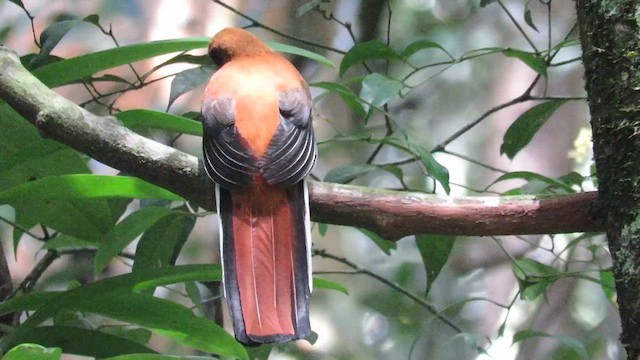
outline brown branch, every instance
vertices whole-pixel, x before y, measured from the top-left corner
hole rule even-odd
[[[397,239],[411,234],[428,233],[469,235],[541,234],[571,232],[598,231],[603,229],[589,217],[588,210],[598,194],[594,192],[552,197],[474,197],[454,198],[310,181],[310,190],[312,219],[318,222],[367,228],[388,239]],[[0,47],[0,95],[12,108],[38,128],[42,135],[65,144],[123,172],[134,175],[171,191],[207,209],[215,209],[213,186],[207,179],[197,158],[134,133],[110,116],[96,116],[52,91],[30,74],[20,63],[18,56],[7,47]]]

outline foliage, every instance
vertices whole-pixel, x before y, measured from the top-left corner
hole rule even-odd
[[[175,357],[161,354],[147,346],[152,333],[189,349],[238,358],[249,358],[249,353],[215,322],[206,318],[202,300],[217,294],[205,288],[221,280],[218,265],[175,265],[198,218],[207,214],[193,210],[181,197],[126,174],[107,176],[94,174],[85,155],[43,138],[3,102],[0,112],[0,202],[16,211],[12,220],[1,218],[13,226],[13,239],[16,250],[25,235],[40,241],[46,258],[0,307],[1,314],[24,313],[29,315],[0,342],[6,359],[60,359],[63,352],[116,360],[211,359],[206,356]],[[505,10],[531,50],[495,46],[472,49],[456,56],[444,44],[425,38],[398,45],[388,40],[357,41],[348,23],[343,23],[324,7],[330,2],[314,0],[299,6],[299,17],[319,13],[342,26],[352,36],[353,46],[347,50],[330,49],[343,56],[338,64],[318,52],[274,42],[268,43],[276,50],[309,59],[335,75],[337,80],[311,82],[316,104],[336,96],[358,119],[352,131],[339,131],[318,143],[325,155],[343,145],[364,150],[366,157],[347,164],[331,165],[323,181],[370,184],[373,178],[385,178],[398,189],[448,195],[452,192],[451,167],[442,160],[449,156],[470,160],[451,151],[448,147],[495,113],[518,104],[532,105],[513,121],[503,135],[500,153],[512,159],[525,149],[557,110],[571,101],[583,101],[581,97],[551,96],[537,88],[552,75],[556,55],[577,45],[570,30],[562,41],[546,44],[546,50],[539,50],[500,0],[481,1],[479,6]],[[207,47],[208,38],[189,38],[157,41],[121,46],[96,13],[81,18],[66,18],[33,35],[40,51],[22,56],[23,63],[43,82],[53,88],[74,84],[88,93],[91,99],[80,105],[113,114],[126,126],[150,137],[161,133],[174,140],[183,135],[202,136],[198,112],[175,113],[177,99],[200,90],[215,69],[208,57],[189,52]],[[520,96],[494,106],[435,145],[413,133],[395,107],[449,69],[467,62],[490,59],[499,54],[528,66],[536,75],[528,88]],[[430,303],[439,275],[447,272],[447,265],[460,239],[430,234],[416,234],[410,239],[419,255],[424,277],[420,290],[409,290],[407,271],[401,271],[394,282],[345,258],[318,249],[317,256],[331,259],[352,270],[349,274],[365,274],[395,291],[395,297],[425,310],[452,335],[450,343],[464,342],[464,348],[477,353],[491,353],[485,339],[451,320],[468,301],[492,301],[486,297],[465,299],[441,309]],[[546,263],[526,257],[514,258],[505,250],[519,288],[510,305],[496,304],[507,311],[496,338],[503,337],[510,311],[518,299],[535,304],[555,283],[569,277],[597,284],[609,299],[614,297],[611,272],[595,266],[572,272],[568,269],[578,248],[587,248],[594,254],[604,247],[592,233],[572,237],[562,248],[547,250],[554,258]],[[498,171],[498,177],[479,192],[488,193],[496,184],[515,179],[525,183],[501,195],[573,193],[590,184],[591,178],[572,172],[558,179],[530,171]],[[69,282],[65,291],[32,288],[52,262],[63,255],[91,252],[94,281],[80,285]],[[51,54],[71,30],[80,26],[93,26],[113,40],[115,47],[64,59]],[[170,77],[172,82],[164,111],[149,109],[117,109],[119,96]],[[583,359],[591,355],[586,345],[568,335],[526,330],[513,334],[513,344],[541,337],[553,338]],[[364,229],[357,234],[365,236],[387,259],[396,256],[398,245]],[[314,278],[314,287],[353,296],[354,290],[327,278]],[[141,74],[133,64],[169,53],[171,57]],[[534,21],[528,1],[523,9],[523,22],[537,33],[542,26]],[[132,268],[129,274],[108,276],[115,259]],[[157,287],[182,295],[178,302],[153,294]],[[168,76],[157,74],[176,64],[193,66]],[[128,78],[111,70],[120,66],[130,66],[133,74]],[[13,1],[32,22],[33,18],[20,1]],[[394,161],[380,161],[384,152],[394,153]],[[327,237],[328,226],[319,224],[320,236]],[[494,171],[493,166],[471,159],[474,164]],[[589,270],[598,270],[598,277],[592,277]],[[371,308],[383,308],[371,300]],[[135,254],[128,250],[135,241]],[[501,239],[494,240],[503,249]]]

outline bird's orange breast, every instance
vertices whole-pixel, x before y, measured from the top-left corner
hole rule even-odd
[[[214,74],[205,91],[205,95],[213,98],[226,97],[235,98],[235,124],[240,134],[254,155],[259,158],[265,154],[278,126],[280,117],[278,102],[278,96],[280,92],[300,86],[306,86],[298,71],[285,59],[276,53],[233,60],[222,67]]]

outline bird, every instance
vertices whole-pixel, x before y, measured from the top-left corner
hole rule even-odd
[[[311,333],[309,309],[312,288],[311,271],[311,244],[308,189],[304,179],[316,164],[317,150],[312,123],[312,99],[306,81],[292,64],[250,32],[239,28],[226,28],[213,36],[208,47],[208,54],[217,66],[205,89],[201,107],[203,128],[203,161],[206,174],[215,184],[220,236],[224,291],[236,339],[246,345],[255,346],[266,343],[280,343],[307,338]]]

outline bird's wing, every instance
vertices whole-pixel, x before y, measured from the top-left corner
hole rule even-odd
[[[206,98],[202,107],[204,136],[203,140],[204,166],[210,178],[223,187],[229,189],[235,189],[249,186],[254,184],[254,176],[258,171],[256,159],[235,126],[235,99],[231,97]]]
[[[317,151],[312,124],[312,105],[310,95],[306,86],[302,86],[279,93],[279,103],[280,121],[278,127],[260,164],[265,180],[270,184],[281,184],[287,186],[295,184],[309,174],[315,163],[317,155]]]

